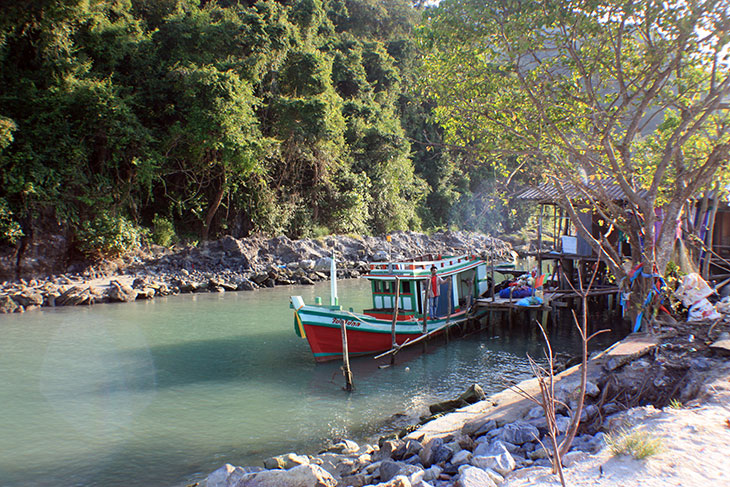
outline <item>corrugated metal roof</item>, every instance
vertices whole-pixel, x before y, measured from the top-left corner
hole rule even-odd
[[[589,183],[582,189],[574,185],[568,185],[564,186],[566,195],[572,200],[581,199],[584,197],[584,192],[596,194],[603,194],[614,202],[626,201],[626,196],[624,191],[618,183],[613,179],[607,179],[600,184],[593,182]],[[551,184],[544,182],[535,187],[527,188],[515,197],[519,200],[530,201],[555,202],[562,198],[563,194],[557,187]],[[647,192],[642,189],[638,191],[642,197]]]

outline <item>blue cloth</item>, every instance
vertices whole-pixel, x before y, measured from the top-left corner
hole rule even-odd
[[[508,288],[502,289],[499,293],[500,298],[510,298],[510,290],[512,290],[512,299],[519,299],[530,296],[534,295],[534,289],[527,287],[522,287],[518,288]]]
[[[524,306],[539,305],[543,304],[543,300],[542,299],[538,297],[532,296],[533,297],[528,297],[520,299],[520,300],[515,303],[518,306]]]

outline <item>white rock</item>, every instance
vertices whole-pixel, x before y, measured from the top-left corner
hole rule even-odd
[[[583,451],[572,451],[565,454],[562,459],[562,462],[565,467],[570,467],[577,463],[582,461],[590,457],[590,453]]]
[[[303,465],[287,470],[268,470],[256,473],[244,475],[237,484],[230,487],[336,487],[337,481],[327,471],[316,465]]]
[[[467,450],[461,450],[455,454],[450,461],[454,465],[456,466],[469,463],[472,457],[472,453]]]
[[[243,468],[234,466],[230,464],[226,464],[210,474],[207,479],[206,487],[232,487],[238,484],[242,477],[247,474]]]
[[[505,475],[516,468],[516,463],[513,457],[508,453],[506,452],[500,455],[484,456],[476,456],[472,458],[471,464],[476,467],[483,469],[489,468],[494,470],[500,474]]]
[[[496,487],[496,484],[485,470],[475,467],[467,467],[460,471],[459,479],[456,484],[459,487]]]
[[[426,481],[430,481],[438,478],[442,471],[442,470],[439,466],[435,465],[434,465],[424,471],[424,475],[423,480]]]

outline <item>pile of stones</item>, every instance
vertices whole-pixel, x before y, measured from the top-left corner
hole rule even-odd
[[[391,235],[390,242],[383,237],[365,237],[333,236],[320,239],[291,240],[285,237],[267,239],[256,237],[237,239],[231,237],[176,251],[160,248],[151,249],[145,254],[131,256],[113,267],[106,265],[89,266],[75,273],[43,278],[5,282],[0,287],[0,313],[29,311],[44,306],[69,306],[113,302],[124,302],[182,293],[240,291],[283,285],[310,285],[329,278],[331,259],[334,252],[339,278],[353,278],[369,272],[369,262],[417,258],[425,254],[473,253],[496,259],[512,259],[510,246],[502,241],[477,233],[449,232],[430,235],[400,232]]]

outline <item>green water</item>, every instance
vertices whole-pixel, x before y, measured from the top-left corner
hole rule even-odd
[[[102,305],[86,308],[58,308],[18,315],[0,315],[0,484],[7,486],[180,486],[200,479],[224,463],[259,466],[265,457],[291,451],[314,453],[330,437],[348,437],[360,440],[382,433],[393,413],[423,414],[430,403],[455,396],[475,381],[491,393],[504,387],[503,380],[528,378],[525,351],[539,356],[540,344],[523,336],[495,338],[491,332],[453,341],[447,346],[430,346],[426,355],[414,350],[399,356],[397,367],[380,369],[371,357],[352,361],[356,391],[349,395],[341,389],[343,382],[338,363],[315,364],[305,341],[295,336],[288,296],[299,293],[310,303],[317,294],[328,300],[328,284],[311,287],[284,287],[240,293],[186,295],[129,304]],[[364,279],[339,282],[340,302],[357,310],[369,305],[369,285]],[[557,349],[574,349],[574,336],[557,339]]]

